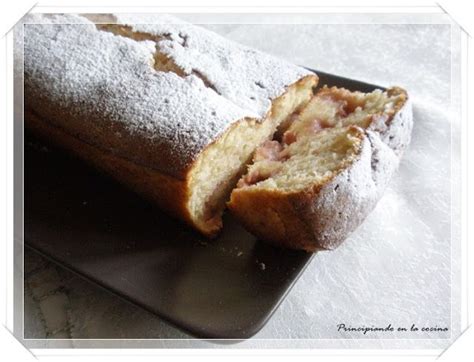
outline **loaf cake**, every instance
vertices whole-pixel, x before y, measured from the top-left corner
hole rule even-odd
[[[229,206],[233,213],[251,232],[265,240],[281,246],[312,251],[334,249],[362,222],[378,201],[398,165],[399,160],[410,140],[412,125],[411,107],[407,94],[403,89],[395,87],[386,91],[376,90],[371,93],[351,92],[342,88],[322,87],[304,107],[296,111],[281,124],[273,140],[265,141],[256,151],[246,175],[241,178],[231,195]]]
[[[214,236],[222,226],[221,216],[230,193],[251,159],[256,147],[272,137],[278,126],[309,102],[319,79],[314,73],[285,61],[233,42],[202,28],[182,22],[170,16],[155,15],[150,26],[150,19],[124,15],[89,16],[75,15],[29,15],[24,22],[24,57],[25,127],[67,149],[156,203],[164,210],[189,224],[207,236]]]

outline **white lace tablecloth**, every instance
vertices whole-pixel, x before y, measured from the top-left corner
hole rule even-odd
[[[451,28],[449,24],[386,24],[252,25],[227,24],[208,27],[237,41],[285,58],[300,65],[385,86],[398,85],[406,87],[414,102],[414,126],[412,142],[387,192],[361,227],[337,250],[318,254],[269,322],[255,337],[238,346],[297,345],[336,347],[399,347],[443,347],[449,344],[450,333],[457,334],[458,313],[451,309],[451,271],[457,265],[451,265],[451,156],[456,164],[458,160],[451,152],[451,142],[458,142],[459,128],[451,112],[451,63],[452,59]],[[25,258],[26,269],[25,316],[25,338],[191,338],[185,334],[138,307],[133,306],[27,251]],[[339,331],[337,327],[341,322],[347,326],[408,327],[407,331],[368,333]],[[409,331],[412,324],[420,327],[450,327],[448,332]],[[190,340],[187,345],[200,346],[203,342]],[[82,341],[69,341],[69,345],[81,345]],[[451,326],[451,317],[456,323]]]

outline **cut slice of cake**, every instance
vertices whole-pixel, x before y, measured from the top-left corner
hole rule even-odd
[[[228,206],[248,230],[263,239],[281,246],[310,251],[335,248],[361,223],[376,204],[398,164],[399,158],[409,142],[412,126],[411,110],[406,92],[400,88],[391,88],[386,91],[376,90],[371,93],[351,92],[345,89],[324,87],[300,110],[296,112],[281,125],[273,140],[264,142],[256,151],[247,173],[239,182],[237,188],[233,190]]]

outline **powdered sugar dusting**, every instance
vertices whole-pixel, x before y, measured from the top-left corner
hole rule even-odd
[[[181,77],[174,73],[157,71],[152,67],[156,44],[152,41],[139,41],[97,30],[94,24],[82,17],[73,15],[58,15],[48,16],[35,14],[27,17],[25,23],[25,86],[26,106],[58,126],[63,127],[84,140],[146,165],[178,177],[183,175],[185,170],[201,150],[226,130],[230,124],[247,116],[264,115],[270,106],[270,98],[281,94],[287,84],[294,82],[307,72],[299,68],[234,43],[228,42],[216,35],[187,24],[164,24],[149,26],[145,29],[169,36],[158,45],[180,66],[188,72],[189,76]],[[210,81],[220,95],[204,84],[193,72],[197,71]],[[262,88],[254,83],[260,80],[269,86]],[[289,68],[278,77],[277,69]],[[128,134],[139,136],[130,141]],[[250,70],[252,62],[256,70]],[[247,60],[241,59],[247,53]]]
[[[197,71],[207,79],[220,94],[237,105],[262,117],[266,114],[271,104],[271,99],[281,95],[285,87],[302,77],[311,73],[307,70],[288,63],[280,59],[231,41],[203,28],[184,23],[178,19],[167,15],[133,14],[115,14],[118,23],[129,26],[135,31],[148,33],[159,36],[167,36],[158,42],[159,50],[170,58],[188,74]]]
[[[60,127],[67,124],[68,129],[84,139],[110,148],[126,157],[134,157],[137,145],[123,142],[123,133],[139,134],[145,141],[141,146],[149,156],[139,160],[167,172],[176,174],[194,159],[197,153],[210,142],[232,122],[243,117],[248,113],[204,86],[201,81],[194,76],[182,78],[171,72],[156,72],[151,65],[154,52],[154,44],[150,42],[138,42],[97,30],[93,24],[84,19],[80,25],[25,25],[25,92],[28,106]],[[60,21],[81,22],[75,16],[61,16]],[[53,103],[55,109],[43,105]],[[168,164],[162,164],[167,159],[173,160]],[[110,126],[115,132],[107,132]],[[159,155],[155,161],[154,153]],[[34,22],[38,15],[31,18]]]

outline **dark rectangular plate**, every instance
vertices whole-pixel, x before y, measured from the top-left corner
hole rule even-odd
[[[240,339],[251,337],[263,327],[311,260],[313,254],[276,248],[259,241],[241,227],[229,215],[225,215],[223,231],[216,240],[207,240],[181,223],[167,216],[151,204],[76,158],[50,145],[42,146],[43,142],[26,133],[24,161],[24,210],[25,244],[50,259],[95,283],[148,310],[191,334],[201,338]],[[352,90],[371,91],[377,86],[318,72],[321,84],[342,86]]]

